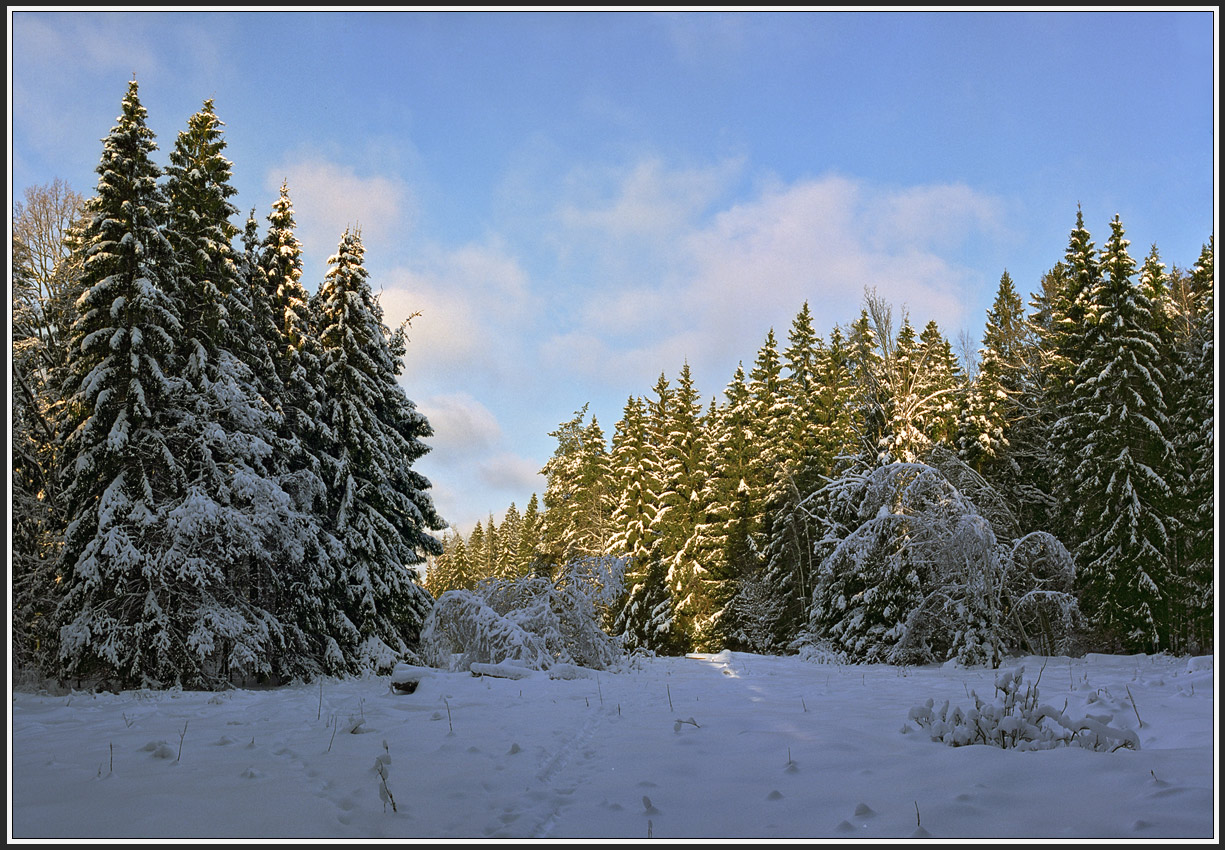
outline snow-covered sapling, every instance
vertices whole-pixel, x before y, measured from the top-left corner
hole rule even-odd
[[[392,807],[393,813],[398,811],[393,795],[387,785],[387,778],[391,761],[388,745],[384,738],[383,743],[384,753],[377,756],[374,765],[374,770],[380,781],[379,793],[384,805],[384,813],[388,804]]]

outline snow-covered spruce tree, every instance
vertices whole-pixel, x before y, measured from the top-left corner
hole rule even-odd
[[[267,346],[254,322],[257,295],[242,274],[250,261],[235,252],[230,163],[223,156],[225,141],[211,101],[206,101],[179,135],[170,156],[166,185],[170,225],[168,234],[177,259],[176,290],[183,330],[178,339],[181,403],[186,414],[175,435],[187,490],[170,515],[169,563],[179,570],[207,577],[208,587],[202,588],[189,641],[199,655],[204,676],[215,681],[251,675],[291,676],[316,670],[304,633],[280,619],[296,600],[297,571],[311,558],[301,541],[310,535],[314,518],[299,510],[282,487],[277,454],[278,416],[265,395],[276,389],[267,370]]]
[[[187,637],[196,624],[196,604],[205,588],[213,587],[211,575],[169,564],[170,515],[186,495],[186,473],[174,441],[176,430],[189,413],[181,408],[175,342],[182,330],[175,292],[176,262],[164,229],[167,223],[166,199],[157,181],[161,173],[150,157],[156,146],[134,81],[130,83],[118,122],[104,142],[96,194],[88,203],[79,241],[85,259],[78,317],[73,327],[67,402],[64,409],[64,508],[68,525],[60,563],[64,592],[54,618],[58,655],[56,670],[62,677],[112,678],[124,685],[191,681],[201,676],[199,657]]]
[[[795,436],[786,454],[792,458],[786,466],[776,466],[774,483],[768,503],[769,535],[765,544],[765,585],[777,594],[779,617],[774,627],[774,639],[778,646],[786,646],[797,637],[807,621],[816,567],[814,551],[817,534],[807,503],[808,499],[855,449],[856,437],[853,421],[853,387],[849,352],[839,330],[831,331],[829,348],[818,343],[812,356],[814,368],[810,401],[805,404],[801,416],[811,422],[809,430]],[[792,388],[797,379],[799,358],[793,353],[797,336],[793,331],[793,344],[787,357],[790,372],[785,385]],[[796,397],[801,397],[794,388],[789,391]],[[759,595],[761,590],[754,588],[751,592]]]
[[[812,507],[825,532],[817,551],[823,555],[818,571],[807,640],[856,662],[920,663],[953,659],[964,664],[998,664],[1004,652],[1012,648],[1057,645],[1071,633],[1075,618],[1071,560],[1056,540],[1045,533],[1016,542],[997,538],[990,522],[937,468],[921,463],[894,463],[843,475],[814,495]],[[944,462],[958,463],[949,451]],[[1034,621],[1047,623],[1043,630],[1034,626]]]
[[[952,350],[952,346],[940,330],[936,322],[932,320],[927,323],[919,337],[920,349],[920,385],[923,391],[933,397],[932,404],[919,414],[919,427],[927,436],[933,445],[942,444],[955,447],[958,420],[963,406],[966,386],[966,376]]]
[[[1174,650],[1207,652],[1212,649],[1214,616],[1215,524],[1214,436],[1215,432],[1214,393],[1215,368],[1214,243],[1211,237],[1190,272],[1186,307],[1178,312],[1185,317],[1185,325],[1175,333],[1174,351],[1179,377],[1172,418],[1175,445],[1182,470],[1179,501],[1184,539],[1179,541],[1177,573],[1180,585],[1181,608]]]
[[[673,601],[667,581],[669,551],[663,532],[666,528],[666,514],[671,507],[663,501],[667,491],[664,457],[674,392],[662,373],[655,386],[656,399],[627,404],[619,448],[625,450],[618,458],[617,476],[620,483],[622,507],[629,506],[629,513],[620,516],[617,535],[612,539],[618,547],[615,551],[628,557],[625,592],[614,621],[614,632],[621,636],[627,648],[669,654],[681,651],[684,639],[676,623]],[[641,458],[635,467],[632,461],[637,457]]]
[[[518,575],[536,572],[541,559],[543,517],[540,511],[540,503],[537,494],[533,492],[524,511],[515,557]]]
[[[689,365],[685,362],[679,375],[663,446],[663,502],[668,522],[656,525],[669,553],[667,579],[680,634],[684,635],[685,645],[693,647],[695,639],[709,631],[714,613],[713,588],[709,572],[699,556],[695,530],[703,514],[700,498],[703,485],[709,476],[701,401],[693,381]]]
[[[300,283],[301,259],[285,186],[269,220],[269,232],[261,243],[253,209],[245,227],[239,269],[242,286],[231,294],[233,323],[245,338],[236,341],[236,351],[253,372],[256,387],[274,413],[275,432],[271,440],[274,449],[268,468],[292,503],[293,543],[275,550],[276,571],[283,588],[277,613],[292,634],[303,673],[339,674],[347,668],[335,634],[340,633],[342,642],[356,642],[333,588],[337,586],[335,559],[340,547],[328,526],[324,473],[328,432],[322,410],[322,377],[319,367],[319,345],[309,313],[309,300]],[[294,312],[303,319],[302,334],[285,334],[281,290],[295,287],[298,294]]]
[[[707,476],[698,500],[702,510],[690,544],[707,573],[713,610],[708,621],[695,638],[698,649],[746,648],[748,642],[739,636],[744,628],[751,628],[757,623],[743,623],[727,615],[728,607],[743,582],[758,572],[759,562],[752,540],[760,531],[761,517],[754,514],[747,481],[754,478],[753,462],[755,454],[750,426],[749,394],[742,365],[738,366],[732,380],[724,391],[724,404],[712,407],[706,418]],[[740,614],[749,614],[745,608],[736,608]]]
[[[429,424],[397,383],[406,341],[402,332],[392,333],[383,322],[383,312],[369,285],[360,234],[349,229],[342,237],[318,296],[322,365],[326,395],[325,417],[334,437],[328,453],[336,462],[328,472],[329,522],[344,550],[339,560],[338,592],[344,596],[345,632],[360,638],[360,646],[338,645],[351,666],[382,668],[412,650],[433,600],[419,582],[418,568],[426,554],[441,555],[441,542],[429,532],[444,528],[427,491],[431,485],[412,465],[429,449],[421,440],[433,434]]]
[[[1096,623],[1132,649],[1158,650],[1170,647],[1169,612],[1172,590],[1170,567],[1173,495],[1166,479],[1174,458],[1164,396],[1168,382],[1162,371],[1151,303],[1134,280],[1135,264],[1128,253],[1122,225],[1117,216],[1111,223],[1112,233],[1102,251],[1101,280],[1089,293],[1090,323],[1084,340],[1084,358],[1077,364],[1069,405],[1053,431],[1056,444],[1061,446],[1060,483],[1070,517],[1082,607]]]
[[[544,496],[542,559],[555,569],[579,557],[593,557],[605,554],[612,533],[611,518],[616,499],[611,491],[607,449],[603,432],[595,418],[584,424],[588,405],[584,405],[572,418],[550,433],[558,443],[553,455],[540,472],[548,479]]]
[[[443,552],[432,560],[426,573],[424,584],[426,588],[433,596],[438,597],[449,590],[462,589],[470,589],[476,585],[471,578],[471,567],[469,563],[467,545],[460,530],[452,526],[443,538]]]
[[[1028,367],[1027,356],[1030,333],[1021,299],[1006,270],[1001,277],[995,300],[987,315],[977,375],[968,389],[964,411],[959,421],[958,446],[961,457],[979,473],[1009,491],[1014,491],[1021,477],[1020,464],[1011,439],[1013,430],[1024,416],[1036,390],[1031,384],[1032,371]]]

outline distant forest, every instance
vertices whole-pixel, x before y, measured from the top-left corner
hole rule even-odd
[[[1078,209],[1065,254],[1043,277],[1027,309],[1008,272],[1003,272],[971,375],[967,374],[935,321],[921,329],[869,290],[860,317],[819,337],[806,303],[795,317],[783,348],[770,330],[748,373],[739,367],[718,400],[705,407],[686,363],[673,381],[662,374],[648,394],[629,398],[611,439],[585,407],[558,428],[544,496],[477,526],[466,539],[454,528],[426,577],[434,595],[535,572],[552,575],[574,559],[613,555],[627,559],[626,592],[606,622],[631,647],[664,653],[731,648],[773,653],[811,646],[849,660],[996,662],[1006,648],[1038,652],[1100,650],[1209,652],[1213,641],[1214,260],[1211,236],[1191,270],[1165,267],[1155,245],[1138,266],[1117,216],[1104,246],[1097,250]],[[967,530],[967,516],[987,521]]]
[[[602,562],[599,624],[628,651],[668,654],[696,650],[800,651],[839,661],[998,663],[1007,652],[1071,653],[1089,650],[1212,652],[1214,617],[1214,274],[1212,237],[1189,270],[1164,265],[1155,246],[1137,264],[1117,216],[1099,250],[1078,213],[1066,249],[1026,304],[1005,271],[969,374],[934,321],[919,328],[868,289],[860,316],[820,337],[805,303],[781,343],[770,330],[748,372],[739,367],[718,400],[704,403],[687,367],[627,402],[610,439],[584,406],[557,428],[544,496],[479,525],[468,537],[446,528],[415,465],[433,431],[400,386],[405,330],[389,328],[368,281],[360,232],[344,232],[316,294],[306,289],[289,188],[284,186],[261,231],[254,210],[240,227],[221,123],[206,100],[160,166],[134,80],[103,148],[94,195],[85,199],[60,182],[29,189],[14,210],[12,294],[12,651],[15,671],[120,686],[222,687],[231,682],[359,673],[413,659],[436,600],[530,578],[563,587],[583,563]]]

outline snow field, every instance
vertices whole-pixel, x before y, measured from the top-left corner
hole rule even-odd
[[[997,671],[983,668],[818,665],[791,658],[724,654],[642,660],[626,671],[559,680],[539,672],[518,680],[434,671],[410,695],[392,692],[388,677],[336,680],[266,690],[56,695],[13,695],[12,837],[373,838],[907,838],[911,837],[1210,838],[1215,830],[1214,675],[1210,659],[1133,656],[1016,659],[1029,681],[1042,667],[1041,698],[1071,715],[1093,713],[1139,733],[1141,749],[1102,753],[1073,748],[1024,753],[983,746],[947,747],[907,724],[908,711],[928,698],[969,708],[971,690],[990,700]],[[396,810],[384,801],[375,762],[384,755],[385,784]]]

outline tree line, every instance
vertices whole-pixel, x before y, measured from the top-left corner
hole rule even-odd
[[[433,593],[475,586],[482,578],[554,573],[576,559],[613,555],[627,558],[626,592],[607,612],[606,626],[633,647],[664,653],[731,648],[776,652],[814,642],[854,659],[889,657],[937,596],[945,619],[957,619],[992,595],[984,585],[968,606],[968,586],[1015,583],[996,607],[994,625],[961,628],[959,657],[985,659],[964,635],[984,627],[998,645],[1006,617],[1022,649],[1052,648],[1032,636],[1055,631],[1049,619],[1076,614],[1072,647],[1135,651],[1212,651],[1214,574],[1214,269],[1211,237],[1191,269],[1167,268],[1154,245],[1142,263],[1134,261],[1117,215],[1103,248],[1097,249],[1078,211],[1063,259],[1044,275],[1027,308],[1007,271],[1001,277],[972,374],[967,374],[935,321],[918,328],[870,290],[858,319],[818,336],[807,303],[796,316],[782,345],[770,330],[748,371],[739,366],[719,398],[704,404],[686,363],[673,381],[662,374],[648,394],[629,397],[610,441],[585,406],[553,433],[558,446],[545,468],[544,511],[521,516],[512,504],[500,528],[491,517],[467,538],[453,529],[426,579]],[[950,596],[947,569],[931,567],[934,540],[947,561],[956,523],[917,520],[967,497],[957,517],[990,517],[974,571]],[[873,544],[851,541],[872,526],[865,505],[908,520],[872,530]],[[878,499],[872,482],[883,468],[908,466],[886,474],[893,496]],[[947,486],[913,496],[927,472],[935,468]],[[863,600],[879,623],[852,641],[848,624],[863,627]],[[909,585],[893,603],[872,605],[891,582]],[[1022,606],[1058,602],[1034,613],[1027,633]],[[943,660],[928,641],[913,658]],[[1066,568],[1055,553],[1067,547]]]
[[[59,182],[31,191],[13,213],[13,360],[12,641],[15,667],[117,686],[220,686],[226,682],[349,673],[393,663],[410,651],[433,601],[418,580],[425,558],[442,550],[433,532],[444,527],[414,461],[426,452],[431,426],[397,384],[406,344],[404,328],[389,329],[368,280],[360,231],[346,230],[314,296],[305,288],[292,204],[284,184],[261,239],[254,211],[239,231],[221,123],[210,99],[179,134],[164,170],[152,159],[157,146],[132,80],[115,126],[105,138],[94,196],[82,200]]]
[[[15,667],[60,677],[133,685],[219,686],[232,681],[356,673],[411,656],[435,596],[490,580],[534,575],[563,583],[574,565],[615,557],[624,565],[625,589],[604,604],[603,627],[630,648],[663,653],[727,647],[772,653],[812,646],[850,660],[997,662],[1005,648],[1087,648],[1211,652],[1214,620],[1214,278],[1212,238],[1190,269],[1166,268],[1155,247],[1137,264],[1117,216],[1100,251],[1077,214],[1066,250],[1025,305],[1007,271],[1002,275],[975,365],[968,372],[935,322],[920,327],[869,290],[859,317],[820,336],[805,303],[781,342],[771,329],[747,370],[740,365],[718,399],[702,397],[687,366],[627,401],[610,438],[585,406],[558,426],[544,494],[465,535],[444,528],[415,464],[432,428],[397,383],[406,349],[405,328],[389,329],[367,279],[360,231],[346,230],[314,295],[306,289],[289,188],[283,185],[262,237],[254,210],[239,229],[221,123],[210,100],[187,123],[162,169],[134,80],[103,148],[94,195],[83,199],[59,182],[33,190],[14,209],[12,415],[12,642]]]

